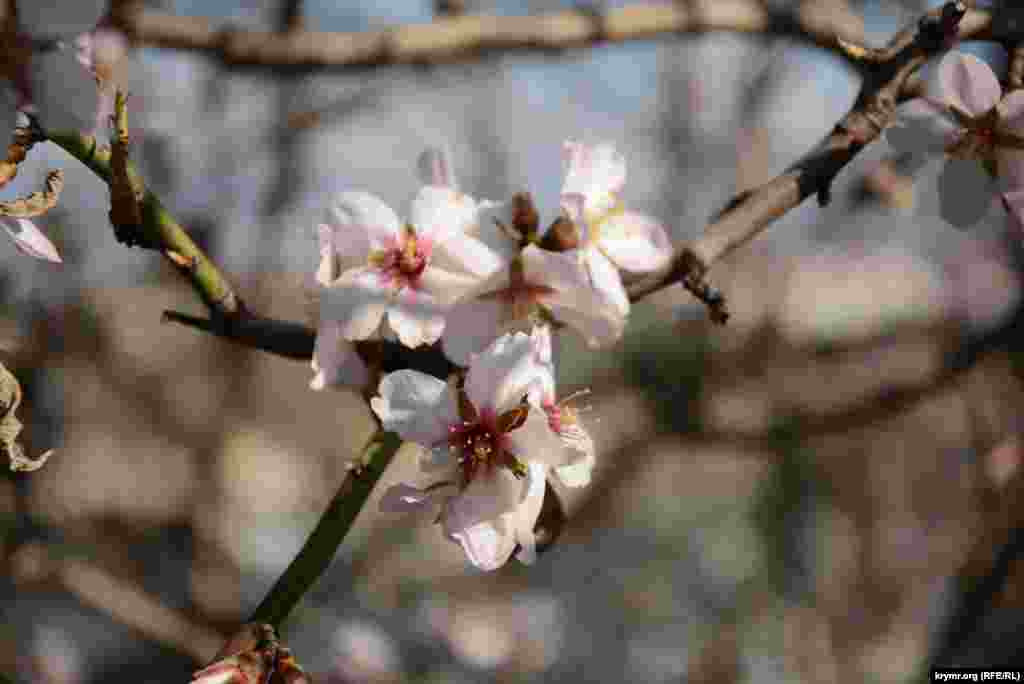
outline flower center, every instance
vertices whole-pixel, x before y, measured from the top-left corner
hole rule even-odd
[[[369,264],[379,270],[384,280],[397,290],[407,287],[416,287],[429,262],[431,249],[430,241],[418,239],[411,226],[407,226],[400,237],[383,249],[371,252],[369,256]]]
[[[478,413],[464,393],[460,393],[460,413],[463,420],[448,427],[448,438],[449,450],[455,454],[463,475],[463,483],[468,484],[482,468],[505,466],[519,477],[525,475],[526,468],[509,449],[507,433],[519,427],[525,422],[528,406],[523,404],[499,416],[488,410]]]

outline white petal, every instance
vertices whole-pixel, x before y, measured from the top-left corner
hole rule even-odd
[[[321,293],[320,321],[335,321],[340,327],[342,336],[349,340],[360,340],[368,338],[378,330],[382,317],[391,303],[392,295],[390,287],[382,284],[377,270],[365,267],[347,271]]]
[[[486,467],[474,477],[460,494],[448,501],[442,516],[442,520],[446,535],[450,536],[486,521],[493,521],[503,514],[511,511],[520,504],[526,493],[526,481],[518,478],[506,467]]]
[[[952,50],[941,61],[936,72],[942,99],[974,117],[984,114],[996,106],[1002,97],[1002,90],[997,77],[987,63],[970,54]]]
[[[534,386],[542,382],[542,376],[549,372],[548,368],[538,363],[530,336],[521,332],[503,335],[497,339],[481,353],[473,358],[466,377],[465,390],[468,397],[478,410],[491,409],[498,415],[516,407]]]
[[[311,365],[315,374],[310,384],[311,389],[319,391],[329,387],[364,387],[370,380],[368,369],[352,344],[343,338],[340,325],[333,321],[325,321],[318,330]]]
[[[447,310],[453,303],[468,293],[480,283],[478,278],[450,271],[440,267],[432,259],[429,265],[421,275],[416,287],[421,291],[427,293],[443,310]]]
[[[413,201],[410,212],[410,220],[418,236],[436,243],[441,244],[452,239],[458,239],[477,224],[477,206],[475,201],[468,196],[445,187],[433,186],[423,186]]]
[[[570,449],[576,453],[576,457],[570,464],[555,468],[555,474],[564,485],[575,488],[588,485],[591,480],[592,472],[596,459],[596,450],[592,438],[578,423],[562,425],[560,436],[564,444]]]
[[[19,250],[26,254],[35,258],[61,264],[62,260],[53,244],[29,219],[19,218],[0,217],[0,223]]]
[[[445,355],[455,364],[463,367],[468,366],[473,355],[482,352],[500,333],[506,321],[508,313],[506,303],[497,298],[482,299],[468,298],[455,304],[448,314],[445,331],[442,337],[442,344]]]
[[[588,214],[603,214],[613,207],[616,201],[614,194],[620,192],[624,185],[626,176],[625,159],[621,154],[617,153],[613,145],[607,143],[591,146],[567,140],[563,147],[563,153],[566,163],[566,175],[562,190],[563,195],[577,192],[585,197],[585,209]]]
[[[624,332],[626,320],[615,308],[591,295],[577,291],[576,293],[562,292],[545,299],[543,303],[555,318],[573,328],[591,348],[605,347],[617,342]]]
[[[491,275],[496,272],[509,261],[501,254],[493,250],[482,241],[469,235],[461,235],[434,245],[431,262],[447,270],[462,272],[478,278],[483,278]]]
[[[630,308],[630,301],[619,274],[613,263],[598,249],[592,247],[583,250],[584,261],[590,276],[591,286],[601,299],[605,301],[623,316],[628,315]]]
[[[513,219],[514,215],[512,199],[501,203],[485,200],[478,204],[479,213],[476,227],[472,233],[498,256],[503,265],[509,262],[519,251],[519,236],[514,232]]]
[[[665,266],[672,257],[672,245],[664,228],[657,222],[643,214],[632,212],[611,215],[600,224],[599,246],[615,265],[630,272],[641,273],[652,271]]]
[[[19,28],[34,39],[46,39],[69,38],[92,30],[107,11],[107,0],[17,0],[17,16]]]
[[[520,461],[536,461],[548,466],[563,466],[569,463],[570,456],[562,440],[551,428],[546,415],[538,408],[531,408],[523,425],[507,433],[507,437],[512,444],[512,451]]]
[[[340,260],[334,246],[334,230],[328,224],[319,224],[318,229],[318,236],[320,259],[315,276],[316,282],[323,286],[328,286],[339,277],[342,271]]]
[[[454,485],[442,487],[433,487],[429,489],[420,489],[404,483],[390,486],[381,499],[379,506],[380,512],[403,513],[421,511],[437,503],[441,503],[447,498],[453,495],[455,489]]]
[[[457,402],[446,382],[434,377],[414,370],[400,370],[382,377],[379,388],[379,395],[371,400],[371,407],[381,421],[384,429],[395,432],[404,440],[415,442],[428,448],[446,442],[448,436],[448,427],[459,421]]]
[[[418,157],[417,166],[421,182],[425,185],[430,185],[446,187],[453,190],[457,189],[457,182],[451,164],[450,150],[446,147],[429,147]]]
[[[986,216],[992,203],[995,181],[985,172],[980,163],[972,159],[949,159],[943,167],[938,180],[940,211],[943,218],[951,224],[959,228],[966,228],[973,225]]]
[[[402,225],[396,213],[386,204],[376,196],[366,192],[347,192],[339,195],[327,211],[326,223],[335,230],[334,245],[339,254],[346,257],[365,260],[371,250],[378,250],[394,244],[401,234]]]
[[[52,49],[34,52],[29,62],[29,79],[33,102],[38,110],[40,122],[45,129],[54,131],[75,130],[92,130],[96,124],[96,114],[99,104],[98,86],[94,78],[80,63],[71,49]]]
[[[444,329],[445,323],[444,310],[438,301],[427,292],[406,288],[397,296],[388,310],[388,323],[404,346],[413,348],[426,344],[431,344],[439,339]]]
[[[484,571],[493,571],[504,565],[514,550],[516,541],[516,532],[503,516],[496,521],[487,521],[459,531],[453,532],[447,536],[461,545],[469,561],[476,567]]]
[[[530,463],[529,467],[527,492],[526,497],[513,513],[505,515],[509,520],[510,525],[515,531],[515,536],[520,548],[516,555],[517,559],[524,564],[532,564],[536,559],[535,537],[534,528],[542,508],[545,490],[546,474],[546,468],[538,463]]]

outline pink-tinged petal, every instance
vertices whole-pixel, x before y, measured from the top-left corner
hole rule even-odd
[[[497,466],[482,468],[459,495],[448,501],[442,514],[442,521],[446,535],[450,537],[482,522],[496,520],[502,515],[515,509],[522,501],[526,493],[525,482],[517,477],[507,468]]]
[[[19,218],[0,217],[0,223],[9,236],[20,251],[35,258],[56,263],[63,263],[53,243],[29,219]]]
[[[456,303],[448,313],[445,331],[442,337],[442,345],[444,353],[453,363],[464,367],[469,365],[472,355],[482,352],[503,330],[510,314],[508,307],[502,299],[496,298],[483,299],[468,297]]]
[[[562,252],[555,252],[541,249],[535,245],[528,245],[521,253],[524,277],[529,283],[567,291],[584,288],[589,290],[590,284],[589,275],[583,265],[580,250],[570,250]]]
[[[531,341],[534,351],[535,363],[544,370],[541,376],[541,382],[532,389],[528,401],[535,406],[542,406],[548,403],[553,403],[555,399],[555,387],[556,373],[554,360],[551,326],[545,325],[535,325],[530,332]]]
[[[396,432],[403,440],[415,442],[426,447],[433,447],[447,441],[448,427],[460,420],[456,400],[448,385],[438,378],[413,370],[399,370],[383,377],[380,383],[378,396],[371,399],[371,407],[380,420],[384,429]]]
[[[465,390],[469,399],[478,410],[492,410],[498,415],[516,407],[526,396],[534,386],[542,381],[542,375],[548,372],[548,368],[538,363],[530,336],[521,332],[502,335],[472,360],[465,381]]]
[[[328,286],[341,275],[342,265],[339,257],[334,247],[333,230],[328,224],[319,224],[318,229],[318,236],[320,259],[315,276],[316,282],[323,286]]]
[[[479,283],[478,279],[438,267],[432,262],[421,275],[417,283],[417,289],[429,295],[443,313],[456,301],[474,289]]]
[[[325,222],[335,231],[333,243],[340,256],[365,260],[371,250],[380,250],[394,243],[400,236],[402,225],[395,211],[377,197],[369,193],[361,192],[347,192],[341,194],[327,211]]]
[[[476,278],[484,278],[496,272],[510,260],[499,253],[493,250],[482,241],[470,235],[464,234],[446,240],[440,243],[435,243],[432,255],[432,262],[446,270],[468,274]]]
[[[1009,189],[1024,188],[1024,150],[1008,148],[1000,148],[996,150],[997,164],[997,171],[1000,181],[1005,188]]]
[[[885,137],[890,146],[899,153],[938,155],[957,140],[959,128],[946,112],[942,104],[923,98],[916,98],[897,107],[894,123],[885,129]]]
[[[421,189],[412,203],[410,213],[410,220],[416,231],[417,236],[428,239],[437,244],[442,244],[450,240],[458,240],[468,231],[472,230],[476,224],[478,212],[476,202],[468,196],[445,187],[426,186]]]
[[[21,31],[38,40],[65,38],[70,38],[93,29],[107,11],[107,0],[16,0],[18,25]]]
[[[384,314],[391,302],[392,294],[389,286],[381,285],[379,272],[375,269],[366,267],[347,270],[333,283],[322,291],[320,301],[320,321],[335,321],[339,325],[343,338],[352,341],[365,339],[377,332]]]
[[[1019,240],[1024,240],[1024,189],[1002,193],[1001,198],[1008,215],[1008,226],[1014,236]]]
[[[450,154],[448,148],[429,147],[418,157],[417,166],[421,182],[425,185],[446,187],[453,190],[457,190],[457,182],[451,165]]]
[[[566,175],[561,194],[579,193],[585,197],[585,212],[600,214],[608,211],[616,202],[614,194],[620,192],[625,182],[626,170],[624,157],[616,151],[613,145],[606,143],[591,146],[567,140],[563,146],[563,155],[566,162]]]
[[[478,238],[487,247],[498,256],[500,263],[504,265],[511,261],[520,251],[520,237],[515,231],[513,224],[513,204],[511,200],[502,203],[485,200],[478,204],[479,212],[477,226],[473,232],[474,237]]]
[[[588,432],[577,423],[563,424],[560,437],[564,445],[577,455],[568,465],[555,468],[555,474],[565,486],[574,488],[588,485],[592,477],[592,471],[596,461],[596,448]]]
[[[987,64],[973,55],[953,50],[940,63],[937,74],[942,100],[975,117],[984,114],[996,106],[1001,99],[1002,91],[997,77]]]
[[[509,520],[511,526],[515,531],[515,536],[520,548],[515,557],[524,564],[532,564],[536,559],[536,552],[534,528],[542,507],[545,489],[546,475],[544,466],[538,463],[529,463],[528,481],[526,497],[513,513],[505,515]]]
[[[623,316],[628,315],[630,308],[630,302],[619,274],[613,263],[601,251],[594,247],[582,250],[582,254],[589,276],[591,286],[601,299],[605,301]]]
[[[663,226],[651,218],[642,214],[633,212],[625,212],[610,216],[601,223],[599,245],[608,258],[619,268],[636,273],[646,273],[660,268],[666,265],[673,256],[672,244]]]
[[[1001,119],[1001,129],[1012,134],[1020,136],[1024,136],[1024,89],[1019,89],[1013,91],[1006,95],[1000,103],[999,107]]]
[[[436,504],[441,503],[447,498],[453,495],[456,490],[455,486],[437,487],[426,489],[417,488],[404,483],[400,483],[389,488],[379,502],[379,511],[389,513],[404,513],[422,511]]]
[[[388,310],[388,323],[404,346],[414,348],[426,344],[431,344],[439,339],[444,329],[445,324],[444,309],[436,299],[426,292],[406,288],[396,298]]]
[[[537,407],[530,410],[523,425],[507,433],[507,437],[510,442],[512,451],[520,461],[535,461],[545,465],[554,467],[567,465],[570,460],[570,455],[558,435],[551,428],[546,414]]]
[[[365,387],[370,381],[369,371],[352,344],[343,337],[340,326],[334,321],[325,321],[318,330],[311,365],[315,375],[310,384],[311,390],[320,391],[326,388],[351,387]]]
[[[938,179],[938,185],[941,217],[957,228],[966,228],[973,225],[985,217],[990,208],[995,187],[994,181],[975,159],[948,159]]]
[[[507,562],[515,548],[516,532],[504,517],[497,520],[484,522],[447,535],[461,545],[469,561],[477,568],[484,571],[492,571],[501,567]]]
[[[620,339],[624,331],[626,320],[617,310],[592,295],[563,292],[547,298],[542,302],[556,319],[572,327],[584,340],[589,347],[593,349],[612,345]]]
[[[194,673],[193,676],[192,684],[254,684],[238,665],[227,663],[215,663],[215,664]]]
[[[34,53],[29,63],[28,76],[34,104],[38,110],[39,119],[44,128],[51,131],[81,130],[92,130],[95,124],[99,101],[98,87],[94,78],[78,61],[72,49],[56,49]]]

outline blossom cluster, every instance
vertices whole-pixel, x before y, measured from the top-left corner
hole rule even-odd
[[[448,538],[461,544],[472,564],[484,569],[498,568],[519,548],[517,558],[529,563],[535,554],[533,528],[539,514],[549,470],[567,486],[587,485],[594,459],[594,444],[579,422],[576,411],[556,401],[551,325],[563,324],[575,330],[592,348],[616,342],[623,332],[631,304],[620,272],[644,273],[666,266],[672,255],[666,230],[654,220],[624,208],[619,197],[625,181],[625,161],[612,145],[566,142],[560,221],[574,229],[575,247],[560,252],[541,248],[535,229],[524,227],[513,200],[506,203],[475,199],[460,192],[445,153],[429,149],[418,161],[424,185],[412,203],[407,223],[377,197],[363,192],[344,192],[327,211],[327,221],[319,227],[320,259],[316,277],[321,297],[320,325],[314,355],[312,388],[367,384],[373,376],[352,345],[358,340],[391,339],[411,348],[438,342],[452,363],[467,368],[463,382],[453,384],[410,369],[383,376],[371,405],[384,427],[423,447],[422,470],[437,479],[424,488],[403,484],[388,490],[381,505],[387,510],[400,511],[440,506],[439,520]]]
[[[970,226],[987,216],[993,196],[998,195],[1007,211],[1012,228],[1019,232],[1024,226],[1024,90],[1013,90],[1005,94],[996,75],[986,63],[970,54],[953,51],[945,56],[927,85],[926,94],[907,103],[898,110],[895,124],[886,130],[887,141],[898,151],[945,157],[946,161],[938,180],[941,216],[951,224],[961,228]]]

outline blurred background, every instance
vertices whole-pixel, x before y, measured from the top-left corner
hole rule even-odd
[[[563,335],[559,393],[589,387],[584,418],[599,447],[594,484],[581,491],[559,491],[568,517],[560,538],[535,566],[476,573],[428,517],[377,514],[379,491],[416,475],[414,454],[401,451],[332,565],[283,626],[282,637],[318,682],[916,682],[929,659],[976,666],[1018,662],[1021,589],[1016,567],[1022,393],[1020,256],[997,208],[971,233],[958,232],[937,218],[936,166],[898,157],[879,140],[838,176],[828,208],[808,201],[710,272],[734,312],[727,327],[714,327],[703,308],[677,285],[635,305],[626,339],[608,352],[592,353]],[[159,320],[163,309],[202,310],[186,284],[153,254],[118,245],[107,220],[107,187],[61,149],[38,145],[0,200],[38,189],[47,169],[64,168],[67,183],[59,208],[39,221],[65,257],[61,267],[25,259],[9,245],[0,252],[1,357],[23,383],[25,440],[30,453],[58,449],[44,469],[0,478],[0,671],[24,683],[187,682],[258,603],[300,547],[374,425],[356,393],[309,391],[309,365],[257,353]],[[417,189],[415,159],[426,145],[449,144],[462,190],[487,199],[530,190],[547,225],[557,214],[563,140],[614,141],[628,158],[627,205],[662,219],[676,241],[693,239],[734,193],[767,181],[811,148],[853,104],[859,81],[836,57],[773,36],[683,35],[553,53],[493,54],[459,64],[346,69],[242,68],[196,52],[136,46],[115,68],[130,97],[134,157],[150,186],[261,314],[313,322],[306,283],[317,262],[315,227],[332,195],[352,188],[374,192],[402,213]],[[281,31],[286,7],[297,7],[305,29],[362,32],[433,19],[435,9],[426,1],[177,0],[145,3],[151,11],[206,17],[216,26]],[[853,14],[874,46],[936,2],[823,1],[813,3]],[[557,10],[559,2],[465,2],[468,12],[516,15]],[[990,45],[964,46],[1005,71],[1006,57]]]

